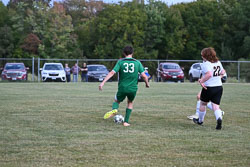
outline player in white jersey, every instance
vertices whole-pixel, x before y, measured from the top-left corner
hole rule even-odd
[[[213,110],[216,118],[217,124],[216,129],[219,130],[222,128],[222,112],[219,105],[220,105],[221,97],[222,97],[223,89],[221,79],[221,75],[224,75],[225,71],[221,63],[217,57],[216,54],[215,50],[212,48],[204,48],[201,52],[202,57],[204,61],[204,62],[201,67],[202,67],[202,78],[198,81],[202,87],[201,95],[200,99],[201,101],[200,106],[199,117],[198,119],[194,118],[193,119],[194,122],[199,125],[202,125],[203,123],[206,112],[206,109],[207,103],[211,101],[212,103]]]

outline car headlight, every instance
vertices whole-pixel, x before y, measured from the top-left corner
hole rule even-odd
[[[165,74],[169,74],[170,73],[166,71],[162,72]]]
[[[47,75],[47,73],[46,72],[42,72],[42,75]]]

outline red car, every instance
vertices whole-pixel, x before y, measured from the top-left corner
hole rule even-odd
[[[1,76],[2,80],[16,81],[17,80],[27,80],[28,78],[27,70],[30,69],[25,67],[24,63],[6,63],[4,68],[1,70],[3,70]]]
[[[166,62],[164,63],[160,63],[160,64],[157,70],[158,74],[159,80],[166,81],[185,82],[184,81],[184,75],[183,71],[179,65],[175,63],[170,63]]]

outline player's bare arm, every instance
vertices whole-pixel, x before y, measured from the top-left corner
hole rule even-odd
[[[102,90],[105,83],[112,77],[113,77],[113,76],[115,73],[113,70],[110,72],[109,73],[101,83],[99,86],[99,90],[101,91]]]
[[[224,69],[223,69],[220,74],[221,79],[222,78],[226,72]]]
[[[212,72],[211,71],[207,71],[209,72],[205,73],[205,76],[198,80],[198,81],[203,88],[206,89],[207,89],[205,85],[204,84],[206,81],[212,77]]]
[[[150,86],[148,80],[148,78],[145,73],[142,73],[141,75],[145,83],[147,88],[151,87]]]

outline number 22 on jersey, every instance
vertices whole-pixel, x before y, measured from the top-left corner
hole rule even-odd
[[[123,64],[125,68],[123,71],[123,72],[127,73],[130,72],[128,73],[133,73],[134,71],[134,63],[123,63]]]
[[[220,66],[214,66],[214,71],[213,76],[216,77],[214,76],[219,76],[220,74],[220,70],[221,72]]]

